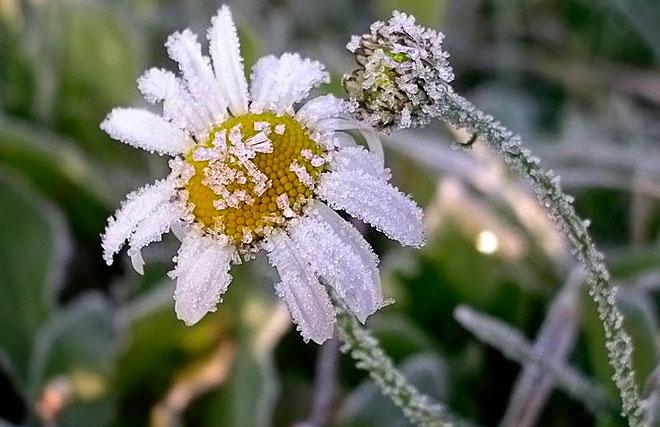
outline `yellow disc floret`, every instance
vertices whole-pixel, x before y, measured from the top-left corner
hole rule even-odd
[[[214,128],[206,141],[197,144],[186,156],[186,160],[194,169],[194,175],[190,177],[185,187],[195,220],[208,232],[225,234],[235,245],[250,245],[262,239],[273,229],[282,226],[288,218],[301,214],[304,207],[313,195],[314,184],[324,167],[324,150],[292,116],[267,113],[249,114],[230,118]]]

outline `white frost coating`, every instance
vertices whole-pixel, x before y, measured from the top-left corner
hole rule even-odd
[[[384,168],[380,165],[378,157],[376,155],[360,146],[355,146],[351,147],[343,147],[334,153],[330,166],[333,171],[353,171],[351,170],[361,171],[365,173],[385,180],[389,180],[391,176],[389,169]]]
[[[314,184],[314,181],[312,177],[308,172],[306,168],[298,163],[294,160],[289,166],[289,170],[295,173],[299,181],[304,185],[309,188],[313,188]]]
[[[140,274],[144,274],[143,268],[144,261],[141,255],[141,249],[153,242],[159,241],[164,233],[167,233],[172,225],[185,215],[181,207],[174,204],[165,202],[161,205],[142,221],[138,225],[136,229],[129,239],[129,247],[128,254],[131,258],[134,269]]]
[[[113,261],[113,255],[120,250],[124,243],[131,235],[142,221],[153,213],[156,208],[167,201],[171,197],[174,192],[174,187],[170,180],[161,180],[128,194],[120,209],[115,212],[114,216],[109,217],[108,224],[102,237],[103,257],[107,264],[111,265]]]
[[[251,100],[250,110],[253,112],[261,112],[265,109],[263,105],[259,105],[259,109],[254,101],[256,98],[265,99],[272,86],[277,83],[271,74],[272,70],[276,69],[279,59],[272,55],[268,55],[259,59],[252,68],[249,92]]]
[[[183,240],[176,259],[177,265],[170,277],[177,279],[174,295],[176,316],[189,326],[198,322],[209,312],[215,311],[216,307],[221,301],[222,294],[227,290],[232,278],[229,272],[231,262],[234,257],[234,249],[230,246],[224,246],[218,241],[208,237],[202,237],[191,231]]]
[[[332,95],[324,95],[313,98],[303,105],[297,112],[295,118],[299,121],[311,127],[315,127],[319,121],[327,119],[340,117],[348,112],[348,104],[347,102]]]
[[[231,113],[236,116],[248,113],[248,90],[240,50],[240,45],[232,15],[228,7],[224,4],[219,10],[216,16],[212,18],[211,23],[207,36],[210,42],[209,49],[212,59],[216,77],[219,81],[223,96],[228,102]]]
[[[347,147],[353,147],[358,146],[354,138],[350,135],[346,133],[342,132],[335,132],[330,136],[329,141],[332,146],[336,148]]]
[[[380,138],[374,129],[360,122],[350,119],[333,118],[321,121],[316,125],[319,129],[327,131],[356,130],[364,137],[370,151],[376,155],[379,160],[380,165],[384,168],[384,152]]]
[[[276,267],[282,281],[274,286],[278,296],[284,300],[298,329],[305,340],[311,340],[320,345],[332,336],[334,331],[335,311],[326,290],[314,274],[308,263],[301,258],[297,247],[285,233],[281,232],[272,235],[266,245],[269,259],[272,265]]]
[[[180,129],[190,131],[200,137],[205,136],[212,127],[213,123],[205,109],[198,109],[190,93],[186,90],[182,81],[169,71],[156,68],[152,68],[144,73],[138,80],[138,87],[147,102],[154,104],[163,101],[163,117]]]
[[[222,122],[227,117],[227,102],[221,94],[220,86],[217,81],[209,62],[209,58],[202,54],[200,45],[197,41],[197,36],[188,29],[181,32],[177,32],[170,35],[165,45],[171,58],[178,62],[180,69],[187,84],[188,89],[199,106],[206,109],[216,123]]]
[[[335,209],[343,209],[351,215],[369,223],[389,237],[398,241],[404,245],[418,247],[424,244],[424,238],[422,218],[422,211],[413,201],[393,186],[383,179],[363,172],[359,170],[351,171],[338,171],[322,174],[320,181],[317,186],[316,191],[319,196],[327,201],[330,206]]]
[[[257,112],[267,109],[280,113],[293,113],[293,105],[307,97],[312,89],[320,84],[329,82],[329,76],[321,63],[307,58],[303,59],[297,54],[285,53],[276,59],[273,55],[261,58],[255,65],[252,72],[250,93],[252,100],[251,110]]]
[[[364,322],[368,316],[374,313],[383,303],[380,280],[377,267],[378,259],[370,247],[357,230],[345,221],[336,213],[321,202],[316,202],[313,209],[290,228],[291,237],[305,259],[321,277],[325,278],[360,321]]]
[[[296,213],[291,209],[290,205],[290,201],[287,192],[279,195],[276,199],[276,203],[277,207],[281,210],[286,218],[292,218],[296,216]]]
[[[114,108],[99,126],[112,138],[133,146],[161,154],[177,155],[183,152],[192,142],[184,132],[167,122],[161,116],[145,110],[130,108]]]

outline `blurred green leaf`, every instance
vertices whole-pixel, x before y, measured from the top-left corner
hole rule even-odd
[[[118,345],[118,332],[113,317],[113,312],[108,302],[100,294],[86,294],[59,310],[48,320],[38,332],[30,369],[30,387],[32,398],[37,399],[42,390],[54,381],[64,381],[71,389],[71,400],[58,417],[58,426],[77,426],[88,425],[93,420],[93,425],[98,427],[110,425],[114,417],[113,379]]]
[[[77,146],[76,142],[59,136],[45,129],[0,114],[0,162],[22,171],[39,189],[64,207],[75,228],[87,235],[94,235],[98,233],[99,225],[103,223],[110,205],[111,193],[107,185],[111,179],[103,179],[104,175],[109,178],[110,171],[101,166]]]
[[[344,427],[369,427],[373,426],[394,427],[407,427],[412,425],[399,409],[386,397],[382,395],[380,390],[371,380],[367,380],[348,394],[339,412],[339,420],[338,425]],[[431,397],[436,401],[445,401],[447,391],[447,379],[446,368],[437,355],[429,353],[418,353],[408,358],[401,363],[400,368],[405,377],[422,392]]]
[[[232,293],[227,295],[225,303],[237,319],[234,332],[238,348],[231,374],[224,386],[206,399],[208,414],[202,425],[215,426],[240,427],[244,426],[265,427],[270,425],[278,388],[273,356],[274,349],[284,333],[291,325],[288,312],[281,302],[276,298],[272,289],[272,274],[259,274],[259,268],[264,268],[263,264],[252,265],[255,270],[248,271],[244,268],[234,268],[234,280]]]
[[[135,81],[140,70],[138,43],[140,39],[129,23],[114,10],[93,2],[70,2],[61,1],[42,5],[46,27],[54,32],[50,37],[55,37],[56,54],[51,56],[57,77],[55,102],[52,106],[52,113],[57,127],[62,133],[76,137],[90,149],[116,158],[115,145],[107,144],[106,138],[99,138],[100,132],[98,125],[112,107],[135,100],[137,94]]]
[[[122,307],[118,315],[118,321],[126,332],[125,344],[120,358],[117,375],[117,383],[121,398],[119,404],[122,420],[131,420],[131,426],[142,426],[148,423],[151,408],[165,396],[176,376],[186,365],[205,356],[226,332],[229,322],[225,313],[221,308],[217,313],[209,314],[198,324],[191,328],[187,327],[176,318],[172,297],[174,283],[167,278],[153,285],[149,290]]]
[[[400,360],[414,353],[428,352],[433,351],[436,347],[433,340],[424,330],[403,314],[399,313],[388,313],[386,308],[368,324],[378,338],[382,346],[393,360]]]
[[[0,65],[0,107],[19,116],[30,116],[35,93],[35,84],[33,72],[22,34],[23,26],[23,19],[21,11],[21,6],[18,0],[4,0],[0,5]]]
[[[4,173],[0,173],[0,256],[0,346],[15,369],[17,377],[24,383],[28,370],[28,362],[31,353],[33,337],[43,321],[53,308],[55,292],[60,285],[64,268],[69,258],[69,236],[61,215],[56,209],[43,199],[28,186],[17,179]]]
[[[445,16],[445,9],[449,1],[443,0],[437,0],[433,1],[423,0],[384,0],[377,3],[378,7],[378,15],[383,19],[388,19],[392,10],[397,10],[414,15],[420,24],[433,28],[439,28]]]

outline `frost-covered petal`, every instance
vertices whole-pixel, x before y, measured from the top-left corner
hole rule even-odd
[[[226,117],[227,101],[223,97],[220,87],[211,67],[209,58],[201,54],[201,46],[197,40],[197,36],[189,30],[185,30],[170,35],[165,45],[171,58],[178,62],[180,69],[187,84],[188,89],[200,107],[206,109],[216,123],[223,121]]]
[[[339,148],[333,155],[333,159],[330,166],[333,171],[352,171],[354,170],[361,171],[370,175],[381,178],[385,180],[389,180],[391,175],[389,169],[384,168],[381,164],[378,156],[372,152],[368,151],[360,146],[349,146]]]
[[[322,95],[312,99],[303,105],[297,112],[295,117],[299,121],[313,128],[319,121],[331,118],[339,117],[347,113],[349,103],[332,95]]]
[[[422,216],[422,211],[412,200],[382,178],[370,174],[360,170],[341,170],[323,174],[316,190],[317,194],[328,202],[332,208],[345,210],[351,215],[369,223],[389,237],[396,240],[405,245],[420,246],[424,243]]]
[[[234,116],[242,115],[248,111],[248,90],[240,50],[240,46],[235,25],[229,8],[223,4],[217,14],[211,21],[211,27],[208,32],[207,36],[210,42],[209,48],[213,63],[214,70],[224,97],[228,102],[229,108]]]
[[[328,142],[331,148],[336,148],[353,147],[357,146],[355,139],[350,135],[346,133],[342,132],[333,132],[329,137]]]
[[[184,214],[183,209],[178,205],[171,203],[163,203],[146,218],[139,223],[135,231],[130,237],[128,254],[131,258],[134,269],[140,274],[144,274],[143,270],[144,262],[141,255],[141,249],[153,242],[159,241],[164,233],[167,233],[172,225],[180,220]]]
[[[324,66],[320,63],[307,58],[303,59],[297,54],[285,53],[278,58],[268,56],[260,59],[254,66],[252,71],[250,92],[252,101],[251,109],[256,112],[265,109],[272,109],[279,113],[292,113],[293,105],[307,97],[312,89],[320,84],[329,82],[329,74],[324,70]]]
[[[285,233],[280,232],[272,235],[266,246],[270,263],[277,268],[282,282],[275,284],[276,293],[287,305],[294,321],[305,340],[311,340],[319,344],[332,337],[334,330],[335,312],[326,290],[314,274],[309,264],[302,258],[298,248]]]
[[[193,232],[189,232],[183,240],[176,259],[177,265],[170,277],[177,279],[174,295],[176,316],[189,326],[198,322],[209,312],[215,311],[216,307],[221,301],[222,294],[227,290],[232,278],[229,273],[231,261],[235,258],[235,251],[232,246],[224,245],[212,238],[200,236]]]
[[[102,237],[103,257],[107,264],[111,266],[113,259],[113,255],[119,251],[125,242],[131,235],[142,221],[148,217],[161,205],[167,202],[174,193],[174,186],[170,180],[160,180],[151,185],[148,185],[138,190],[128,194],[126,199],[122,204],[121,208],[116,211],[114,215],[108,218],[108,224]]]
[[[203,108],[198,108],[192,96],[186,89],[182,81],[169,71],[156,68],[152,68],[144,73],[138,80],[138,87],[145,100],[153,104],[163,101],[163,117],[181,129],[188,130],[198,136],[206,135],[213,124],[209,113]]]
[[[302,218],[290,228],[290,234],[293,241],[300,249],[301,254],[320,276],[326,279],[360,321],[364,322],[368,316],[374,313],[383,303],[379,274],[377,267],[378,259],[368,244],[356,229],[321,202],[317,202],[306,216]]]
[[[365,140],[370,151],[376,155],[382,167],[384,164],[384,152],[380,138],[373,128],[361,122],[359,122],[353,119],[335,118],[330,118],[316,122],[315,129],[324,132],[329,132],[347,130],[356,130],[362,135]]]
[[[182,153],[192,142],[185,133],[166,121],[158,115],[142,109],[126,108],[114,108],[99,127],[114,139],[152,152],[174,155]]]

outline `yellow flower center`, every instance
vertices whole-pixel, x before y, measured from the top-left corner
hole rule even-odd
[[[238,246],[257,243],[275,228],[285,224],[286,219],[301,214],[306,203],[312,198],[314,186],[319,175],[324,170],[325,151],[293,117],[266,112],[259,114],[249,114],[230,118],[214,128],[206,142],[198,143],[186,156],[186,161],[194,167],[194,173],[185,186],[195,219],[206,230],[212,233],[222,233]]]

